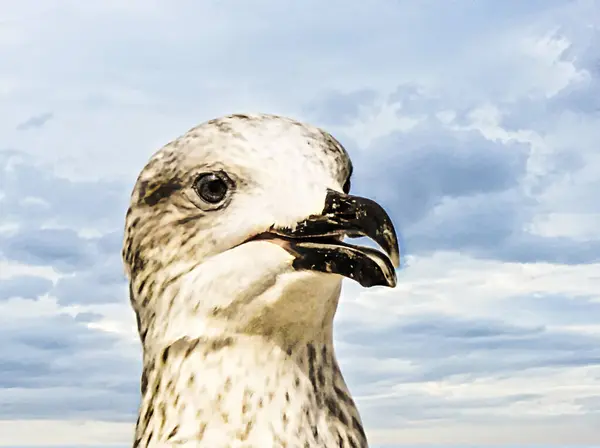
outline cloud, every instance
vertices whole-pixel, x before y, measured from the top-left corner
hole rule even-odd
[[[138,399],[136,374],[139,370],[139,360],[136,349],[133,344],[125,342],[116,335],[89,328],[85,321],[93,317],[88,313],[83,315],[83,319],[61,312],[47,316],[35,316],[36,306],[29,303],[30,316],[15,320],[8,317],[0,318],[0,337],[3,342],[0,354],[3,361],[0,371],[0,398],[4,404],[0,412],[0,419],[13,418],[49,418],[59,412],[64,418],[87,417],[114,420],[124,419],[128,421],[136,410]],[[3,313],[25,305],[19,302],[11,301],[1,306]]]
[[[53,169],[36,162],[31,156],[6,150],[0,151],[0,171],[3,175],[0,179],[0,188],[3,193],[2,204],[4,221],[28,222],[29,227],[44,224],[72,228],[87,228],[91,227],[101,230],[113,230],[119,220],[123,220],[128,204],[131,187],[121,181],[106,179],[82,179],[72,180],[62,175],[56,174]]]
[[[312,116],[317,121],[333,125],[341,125],[348,124],[361,117],[361,109],[373,105],[377,97],[377,93],[373,90],[367,89],[363,89],[345,94],[340,92],[335,91],[324,93],[313,103],[307,106],[305,113]]]
[[[599,363],[598,284],[600,160],[598,156],[599,6],[591,1],[470,2],[454,3],[396,1],[307,3],[290,7],[266,0],[232,9],[225,4],[186,2],[185,11],[159,2],[59,3],[41,11],[30,1],[12,4],[0,29],[0,147],[0,183],[0,328],[0,403],[0,432],[8,441],[57,444],[129,441],[138,397],[139,352],[119,256],[125,212],[134,178],[153,151],[202,120],[233,111],[260,110],[290,115],[325,126],[349,148],[355,164],[354,192],[376,198],[390,211],[401,232],[405,260],[396,290],[363,290],[347,281],[335,324],[340,361],[374,442],[537,443],[595,443],[600,437],[597,424]]]
[[[357,185],[366,185],[373,194],[389,203],[401,228],[405,228],[419,221],[430,211],[446,199],[470,197],[476,195],[483,196],[515,188],[525,173],[529,149],[526,145],[514,144],[506,145],[488,140],[475,131],[453,132],[434,123],[419,125],[408,133],[397,132],[380,139],[367,151],[358,155],[358,160],[363,162],[357,169]],[[394,172],[393,178],[381,178],[383,172]]]
[[[589,230],[584,237],[573,227],[557,229],[561,216],[572,217],[573,223],[594,222],[600,215],[591,193],[597,190],[600,165],[597,159],[598,111],[588,105],[581,109],[574,109],[580,98],[592,98],[598,77],[597,51],[600,33],[594,27],[585,33],[566,25],[561,31],[553,31],[536,38],[524,37],[523,55],[549,78],[544,88],[531,84],[529,90],[514,94],[490,91],[485,101],[475,97],[457,98],[452,90],[456,85],[443,84],[433,87],[421,81],[402,84],[388,93],[362,98],[361,91],[330,94],[331,98],[315,101],[311,114],[317,119],[343,97],[353,118],[343,122],[329,121],[344,143],[348,142],[356,161],[355,192],[373,195],[387,206],[401,229],[405,254],[427,254],[441,250],[461,251],[482,258],[527,262],[545,261],[574,264],[597,262],[600,240]],[[352,144],[361,136],[364,121],[377,130],[359,149]],[[572,112],[564,113],[566,104]]]
[[[117,253],[107,257],[106,261],[94,265],[91,269],[78,271],[74,276],[62,277],[51,292],[61,305],[91,303],[121,302],[128,295],[127,286],[121,259],[118,250]]]
[[[13,278],[0,289],[0,296],[19,293],[33,299],[45,293],[49,293],[63,304],[121,302],[126,296],[126,285],[120,254],[123,233],[117,223],[124,218],[129,192],[120,182],[102,181],[70,180],[34,164],[28,157],[19,157],[10,151],[0,151],[0,168],[6,175],[0,183],[3,195],[0,203],[7,213],[3,215],[4,223],[16,226],[5,232],[0,232],[0,255],[9,262],[39,266],[50,266],[62,276],[42,291],[40,282],[47,286],[47,280],[40,278],[28,284],[19,292],[18,282],[26,282],[29,278]]]
[[[542,327],[511,325],[505,322],[491,319],[460,318],[438,314],[426,316],[411,316],[400,319],[391,329],[365,332],[357,331],[342,336],[344,341],[353,346],[354,356],[360,353],[382,358],[381,368],[374,370],[372,364],[360,372],[371,381],[389,380],[391,375],[399,383],[441,381],[460,375],[464,381],[482,376],[499,376],[532,369],[549,368],[565,368],[581,366],[600,366],[600,352],[597,348],[599,340],[598,336],[575,334],[563,331],[549,330]],[[390,359],[410,360],[411,368],[406,372],[398,372],[392,363],[387,370],[384,362]],[[378,341],[390,341],[384,345],[377,346]]]
[[[0,429],[3,435],[3,442],[9,447],[15,448],[34,447],[47,448],[59,446],[64,447],[82,447],[86,446],[97,448],[129,448],[129,442],[133,436],[131,424],[123,422],[107,422],[83,420],[76,421],[55,419],[42,419],[0,420]],[[95,445],[89,445],[92,440]]]
[[[35,228],[33,229],[21,229],[8,236],[4,236],[0,241],[0,248],[4,257],[17,262],[35,265],[46,265],[50,264],[59,271],[71,272],[79,267],[89,266],[95,261],[89,243],[78,236],[76,231],[69,229],[51,229]]]
[[[49,292],[53,285],[52,281],[45,278],[28,275],[21,275],[4,279],[0,285],[0,300],[5,300],[11,298],[17,297],[29,299],[34,299]]]
[[[23,122],[18,124],[16,128],[19,131],[24,131],[32,129],[38,129],[44,127],[48,122],[54,118],[53,113],[45,113],[33,116],[29,118]]]
[[[397,437],[415,427],[443,428],[468,422],[491,428],[497,423],[511,421],[518,425],[528,422],[531,427],[556,417],[585,420],[589,411],[581,407],[580,401],[596,391],[600,370],[600,329],[593,317],[600,303],[596,272],[598,264],[585,267],[536,263],[527,264],[477,260],[468,255],[449,254],[407,259],[409,267],[399,273],[399,287],[394,290],[364,290],[348,284],[338,314],[336,334],[341,365],[350,386],[361,406],[369,410],[365,415],[367,425],[373,428],[397,428]]]
[[[600,313],[600,302],[595,294],[590,294],[586,295],[582,294],[569,295],[556,293],[554,294],[545,293],[547,294],[521,295],[514,297],[508,297],[503,301],[502,306],[507,313],[525,313],[536,316],[536,320],[545,322],[549,325],[555,324],[562,325],[589,325],[594,326],[597,322],[596,316]]]
[[[437,317],[432,324],[430,318],[415,319],[406,327],[402,324],[390,331],[372,333],[358,345],[342,343],[342,367],[364,415],[367,426],[373,428],[395,428],[399,439],[404,431],[416,427],[438,428],[461,425],[466,422],[496,430],[496,423],[513,422],[517,425],[533,426],[542,423],[547,424],[555,417],[582,423],[590,411],[580,405],[596,388],[600,359],[597,349],[598,335],[583,337],[572,332],[556,332],[545,329],[526,327],[501,328],[488,322],[455,322]],[[528,437],[526,432],[522,434],[521,443]],[[591,442],[596,435],[587,437]],[[381,340],[390,341],[382,345]]]

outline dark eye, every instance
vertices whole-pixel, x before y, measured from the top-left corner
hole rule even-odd
[[[350,190],[351,186],[350,176],[348,178],[343,186],[343,192],[346,194],[348,194]]]
[[[194,189],[200,198],[208,203],[215,204],[220,202],[226,197],[229,186],[227,180],[226,175],[219,173],[204,173],[197,178],[194,184]]]

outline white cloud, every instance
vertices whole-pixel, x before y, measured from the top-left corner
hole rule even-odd
[[[567,237],[582,241],[591,240],[597,238],[597,229],[600,228],[600,214],[596,213],[553,213],[551,212],[544,215],[538,215],[532,225],[532,231],[540,235],[548,237]]]
[[[13,446],[17,445],[28,446],[79,446],[84,447],[90,445],[122,446],[130,443],[133,438],[132,425],[127,423],[104,422],[100,421],[68,421],[58,419],[54,420],[18,420],[0,421],[0,431],[2,435],[0,446]]]
[[[33,275],[48,279],[54,282],[61,277],[51,266],[34,266],[5,261],[0,259],[0,279],[12,277],[19,275]]]
[[[597,275],[600,264],[570,266],[543,263],[527,264],[479,260],[453,253],[439,253],[431,257],[409,259],[407,266],[399,275],[399,286],[394,290],[382,289],[363,291],[349,283],[338,313],[338,319],[342,369],[349,373],[350,383],[369,427],[373,429],[373,441],[396,441],[442,443],[452,437],[453,443],[491,444],[502,443],[593,443],[600,434],[585,403],[588,398],[600,396],[600,366],[573,360],[547,367],[537,367],[527,361],[538,356],[563,357],[556,344],[564,343],[566,337],[592,336],[597,343],[600,336],[600,326],[593,318],[600,309],[600,281]],[[596,311],[589,310],[587,325],[573,324],[573,314],[581,297],[596,305]],[[424,327],[424,337],[432,339],[429,345],[414,341],[415,334],[401,329],[407,325],[430,325],[426,319],[433,314],[437,327]],[[539,332],[541,344],[513,344],[530,332]],[[439,355],[417,355],[411,347],[424,352],[435,350],[436,341],[457,345],[453,348],[439,347]],[[524,332],[500,336],[504,330],[493,327],[499,322]],[[463,325],[447,331],[445,316],[457,318]],[[502,429],[508,420],[520,433],[505,434]],[[547,296],[566,298],[562,308],[554,309],[558,305]],[[569,435],[568,429],[582,425],[577,439]],[[369,338],[364,344],[354,337],[347,341],[357,331]],[[436,338],[437,331],[448,332],[445,340]],[[458,435],[461,427],[469,430],[469,437]],[[490,340],[476,345],[471,343],[482,337]],[[538,430],[544,423],[548,424],[546,433]],[[552,332],[562,332],[563,336],[555,338]],[[396,430],[377,430],[384,427],[396,427]],[[387,348],[378,348],[376,341],[383,345]],[[458,349],[468,340],[466,348]]]
[[[597,444],[598,436],[596,422],[591,418],[569,418],[561,417],[546,420],[545,422],[533,422],[514,419],[498,421],[491,424],[471,423],[447,424],[438,424],[433,432],[430,427],[408,427],[400,429],[375,430],[367,431],[373,443],[392,446],[405,443],[416,444],[432,444],[436,445],[450,441],[454,446],[464,445],[469,446],[502,446],[545,445],[550,444],[554,446],[593,446]]]
[[[47,340],[68,347],[58,359],[63,377],[46,375],[37,398],[27,384],[0,390],[33,419],[0,420],[1,444],[130,444],[132,424],[99,421],[111,413],[110,407],[78,411],[63,402],[73,419],[42,420],[22,406],[30,399],[42,408],[62,393],[67,373],[81,380],[81,393],[98,394],[98,377],[83,378],[81,368],[116,363],[104,374],[116,388],[115,398],[137,390],[135,322],[124,289],[94,289],[115,302],[95,304],[85,300],[85,286],[115,282],[124,207],[136,174],[154,150],[199,122],[231,111],[262,110],[311,119],[339,135],[354,155],[359,189],[378,195],[406,227],[401,229],[409,255],[395,290],[364,290],[347,282],[336,323],[340,358],[369,427],[372,443],[538,443],[591,444],[600,440],[594,397],[600,396],[597,344],[600,326],[594,319],[600,309],[600,265],[593,244],[598,244],[600,170],[597,66],[600,9],[595,1],[495,2],[315,2],[284,6],[267,0],[232,7],[232,2],[181,2],[177,6],[157,1],[54,2],[51,7],[0,0],[0,136],[0,147],[26,156],[10,156],[0,179],[0,249],[11,253],[0,258],[0,280],[29,275],[57,281],[72,276],[82,282],[32,301],[13,297],[0,302],[0,321],[36,367],[11,358],[25,372],[21,381],[33,381],[25,373],[53,365],[40,343]],[[18,125],[45,114],[53,119],[25,131]],[[94,345],[82,347],[64,333],[65,328]],[[62,237],[70,250],[58,253],[50,241]],[[20,324],[35,334],[33,340],[20,341]],[[32,249],[22,242],[35,238],[47,245]],[[124,419],[128,404],[122,403],[113,416]],[[520,155],[527,153],[523,174]],[[396,182],[400,172],[407,182]]]
[[[501,308],[504,301],[508,298],[527,296],[561,295],[567,297],[590,297],[600,303],[600,278],[596,275],[600,268],[600,264],[570,265],[543,263],[514,263],[477,259],[457,253],[437,253],[430,257],[409,257],[406,266],[398,273],[398,286],[393,290],[381,289],[364,291],[352,297],[349,293],[345,305],[337,316],[341,319],[359,319],[364,323],[363,316],[372,314],[371,325],[379,326],[384,322],[393,323],[396,317],[431,312],[441,312],[459,316],[474,317],[498,317],[509,322],[539,324],[546,320],[536,320],[534,316],[503,315]]]

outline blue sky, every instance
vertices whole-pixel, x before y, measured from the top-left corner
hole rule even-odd
[[[138,397],[140,355],[119,256],[124,215],[133,181],[152,152],[199,122],[230,112],[257,111],[279,113],[317,124],[332,132],[349,149],[355,164],[354,192],[376,198],[390,210],[401,234],[405,258],[397,289],[364,289],[346,282],[335,331],[340,359],[374,445],[395,444],[597,444],[600,439],[600,200],[600,5],[594,1],[414,1],[390,0],[317,2],[149,0],[86,2],[56,0],[52,2],[0,0],[0,435],[0,445],[120,445],[129,443]]]

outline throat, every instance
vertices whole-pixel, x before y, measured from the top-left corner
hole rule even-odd
[[[256,447],[278,446],[299,447],[368,447],[359,415],[338,367],[331,341],[312,341],[284,347],[262,336],[236,335],[231,337],[212,339],[181,339],[145,357],[142,379],[142,400],[136,431],[136,447],[160,446],[165,443],[187,443],[214,448],[242,445]]]

